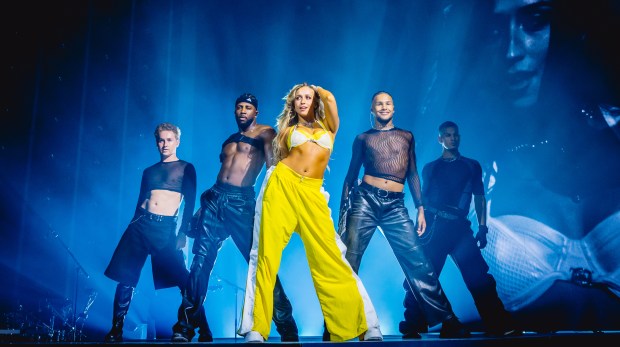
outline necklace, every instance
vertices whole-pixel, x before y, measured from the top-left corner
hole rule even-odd
[[[312,120],[311,122],[307,122],[300,118],[298,123],[304,126],[309,128],[313,128],[316,121],[316,119]]]
[[[378,127],[375,125],[373,125],[373,129],[379,131],[386,131],[390,130],[394,128],[394,125],[392,124],[388,125],[384,125],[383,127]]]
[[[441,159],[445,162],[452,162],[456,161],[459,157],[457,154],[456,156],[450,157],[441,157]]]

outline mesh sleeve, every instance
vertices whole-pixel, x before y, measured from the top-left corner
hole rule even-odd
[[[413,201],[416,208],[422,206],[422,202],[421,185],[416,162],[417,160],[415,153],[415,140],[412,134],[409,149],[409,164],[406,177],[410,192],[412,196]]]
[[[190,223],[193,213],[195,205],[196,196],[197,178],[196,172],[194,167],[191,163],[187,163],[185,167],[182,187],[182,191],[184,202],[182,217],[182,224],[180,228],[180,232],[188,233],[189,231]]]
[[[360,136],[357,136],[354,141],[352,148],[352,156],[348,171],[344,181],[340,205],[340,210],[344,207],[347,201],[351,190],[357,178],[358,178],[360,169],[363,162],[364,155],[363,152],[363,142]]]

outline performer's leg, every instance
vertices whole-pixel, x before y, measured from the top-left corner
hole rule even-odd
[[[349,263],[357,275],[363,255],[368,246],[377,227],[376,210],[372,207],[374,206],[372,200],[367,200],[366,195],[363,190],[357,190],[352,193],[350,208],[346,215],[347,221],[343,224],[347,226],[342,232],[340,237],[346,248],[346,259]],[[327,341],[331,340],[329,332],[324,322],[324,328],[322,340]]]
[[[416,318],[414,325],[422,325],[425,319],[428,324],[432,326],[442,323],[442,330],[439,337],[469,337],[469,333],[455,315],[439,281],[439,276],[434,267],[431,258],[427,257],[416,230],[402,199],[397,199],[390,203],[392,207],[386,206],[386,216],[381,227],[399,263],[405,274],[405,278],[412,290],[411,292],[422,310],[424,319]],[[446,254],[438,250],[432,254],[435,259],[446,259]],[[418,337],[416,333],[412,333],[410,337]],[[434,239],[439,235],[433,235]],[[440,267],[444,266],[442,262]]]
[[[209,281],[218,253],[228,235],[222,233],[219,220],[215,211],[209,207],[209,197],[215,199],[214,194],[204,194],[201,198],[201,228],[194,240],[192,251],[194,255],[187,281],[181,289],[182,295],[182,301],[178,310],[178,321],[173,327],[173,341],[182,342],[190,342],[195,334],[195,328],[200,327],[200,338],[206,342],[212,338],[204,310],[204,303],[207,294]]]
[[[362,192],[355,191],[351,199],[351,207],[347,214],[346,229],[340,237],[342,241],[347,248],[346,255],[347,260],[355,272],[358,273],[363,255],[370,242],[378,224],[376,214],[376,210],[374,209],[372,200],[367,200]]]
[[[260,334],[266,341],[270,333],[271,323],[274,307],[273,294],[283,250],[289,241],[297,222],[296,211],[290,206],[291,193],[293,193],[286,180],[279,177],[278,166],[269,178],[263,194],[259,195],[256,203],[260,206],[255,213],[253,243],[249,259],[249,265],[242,319],[238,333],[243,336],[251,332]]]
[[[104,273],[108,277],[118,282],[115,292],[113,308],[112,328],[104,338],[106,342],[122,342],[123,326],[133,295],[134,289],[138,282],[142,268],[148,256],[148,251],[143,244],[139,235],[141,229],[146,227],[141,221],[141,216],[136,216],[129,225],[123,234],[116,248],[109,264]]]
[[[378,321],[372,304],[363,285],[345,258],[344,254],[346,248],[337,234],[331,217],[326,198],[320,192],[320,182],[315,186],[311,186],[312,180],[304,181],[299,189],[300,197],[296,203],[300,216],[300,225],[299,232],[305,247],[309,265],[315,288],[332,341],[344,341],[352,339],[367,333],[371,327],[377,338],[381,338]]]
[[[455,246],[451,256],[457,267],[461,272],[464,281],[471,294],[481,318],[487,329],[487,334],[501,336],[505,334],[511,334],[515,329],[515,324],[510,313],[505,308],[497,292],[495,279],[489,272],[489,267],[482,255],[473,236],[473,231],[469,228],[469,223],[465,224],[455,222],[454,229],[459,232],[459,236],[455,235]]]
[[[251,199],[248,197],[234,201],[237,207],[234,213],[228,213],[226,217],[228,227],[232,239],[248,264],[252,246],[253,236],[253,225],[255,210],[255,204],[249,201],[253,201],[253,195]],[[299,341],[297,325],[292,314],[292,306],[286,294],[278,277],[277,276],[273,294],[273,303],[274,307],[273,320],[280,335],[283,342],[294,342]]]
[[[118,283],[116,288],[113,306],[113,315],[112,328],[106,335],[104,339],[107,342],[123,342],[123,329],[124,321],[128,311],[134,292],[134,287],[122,283]]]

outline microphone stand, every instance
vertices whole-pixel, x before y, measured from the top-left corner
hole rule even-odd
[[[54,230],[50,228],[50,232],[51,236],[57,240],[63,247],[67,252],[75,264],[76,268],[75,289],[73,306],[72,321],[72,326],[71,328],[73,336],[73,342],[75,342],[77,338],[76,335],[77,331],[76,327],[77,319],[76,313],[77,309],[78,289],[78,284],[80,273],[82,273],[87,279],[91,277],[89,275],[79,262],[73,253],[70,249],[59,236],[59,234]]]

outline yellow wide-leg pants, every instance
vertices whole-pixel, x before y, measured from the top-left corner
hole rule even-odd
[[[273,310],[273,291],[284,248],[286,247],[294,231],[298,232],[305,248],[311,275],[327,328],[333,341],[345,341],[358,337],[370,328],[380,329],[375,310],[362,283],[345,258],[346,248],[335,231],[328,204],[327,195],[322,188],[323,180],[305,177],[300,175],[281,162],[269,169],[258,197],[254,226],[254,238],[250,258],[242,318],[238,333],[243,336],[251,331],[259,332],[266,341],[270,333]]]

